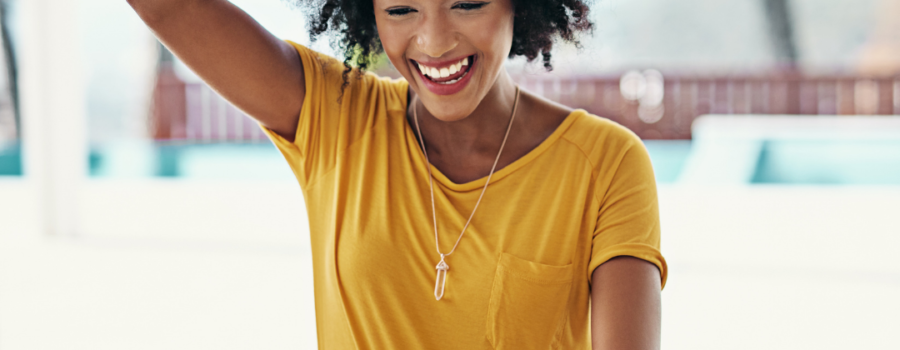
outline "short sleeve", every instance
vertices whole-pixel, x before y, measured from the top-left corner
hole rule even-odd
[[[405,85],[400,82],[378,77],[370,73],[359,75],[356,69],[349,73],[346,80],[348,84],[344,86],[344,74],[345,66],[337,59],[314,51],[299,44],[288,41],[297,51],[302,62],[305,80],[305,94],[294,141],[290,142],[271,130],[261,125],[262,129],[287,160],[300,184],[304,187],[315,181],[316,177],[333,169],[340,154],[372,127],[379,117],[387,115],[387,109],[402,109],[402,103],[405,99]]]
[[[611,150],[613,155],[600,168],[607,176],[599,175],[602,190],[598,193],[600,207],[592,241],[591,258],[588,271],[588,278],[590,282],[594,270],[606,261],[619,256],[630,256],[650,262],[657,266],[660,272],[661,283],[664,287],[667,277],[667,266],[660,250],[660,225],[656,184],[652,167],[646,148],[637,136],[625,130],[622,136],[623,142],[614,142],[619,146]]]

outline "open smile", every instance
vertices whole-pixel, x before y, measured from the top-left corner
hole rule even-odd
[[[453,94],[462,90],[470,79],[471,75],[470,73],[476,62],[475,55],[469,55],[458,60],[435,63],[422,63],[414,60],[410,60],[414,69],[419,75],[424,84],[431,92],[440,95],[446,95]]]

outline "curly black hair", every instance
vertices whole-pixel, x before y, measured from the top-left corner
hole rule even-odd
[[[576,33],[587,32],[593,28],[593,24],[588,18],[589,8],[585,0],[512,0],[515,10],[512,46],[508,57],[523,56],[530,62],[541,56],[546,70],[552,70],[551,53],[554,41],[557,37],[576,46],[580,46]],[[373,0],[295,0],[298,6],[308,9],[310,33],[312,41],[325,32],[336,32],[340,34],[337,43],[339,50],[343,51],[345,70],[343,75],[346,87],[348,74],[352,71],[351,65],[355,64],[363,72],[383,50],[377,31]]]

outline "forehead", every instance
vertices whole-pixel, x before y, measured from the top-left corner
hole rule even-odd
[[[440,4],[453,2],[457,2],[460,0],[373,0],[374,4],[383,3],[399,3],[420,4]]]
[[[393,6],[400,5],[416,5],[445,6],[449,6],[456,3],[465,2],[499,2],[503,3],[510,2],[513,0],[372,0],[375,7]]]

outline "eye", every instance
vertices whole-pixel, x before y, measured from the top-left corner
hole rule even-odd
[[[454,5],[452,8],[466,10],[476,10],[481,8],[488,4],[488,2],[462,2],[464,3],[459,3]]]
[[[389,16],[403,16],[415,11],[414,9],[407,7],[397,7],[395,8],[390,8],[386,10],[385,10]]]

